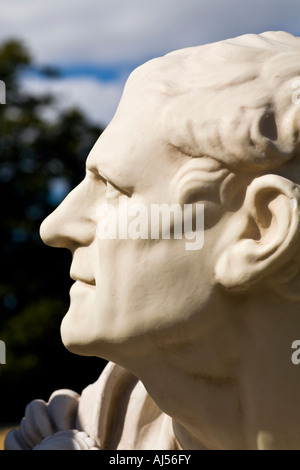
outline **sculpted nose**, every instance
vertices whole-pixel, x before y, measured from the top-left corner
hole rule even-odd
[[[79,185],[69,194],[53,213],[50,214],[42,223],[40,229],[40,235],[45,244],[54,247],[58,247],[67,248],[72,250],[78,246],[89,245],[93,240],[96,230],[96,224],[88,215],[88,202],[84,196],[81,185]]]

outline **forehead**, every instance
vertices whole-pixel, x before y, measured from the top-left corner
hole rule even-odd
[[[247,47],[238,47],[230,41],[177,51],[161,58],[153,59],[135,70],[127,81],[121,101],[115,116],[92,150],[88,159],[87,165],[97,169],[107,179],[112,178],[130,186],[135,183],[138,176],[141,180],[155,168],[158,173],[164,160],[170,152],[170,146],[180,149],[183,154],[196,156],[208,155],[230,165],[237,163],[241,165],[245,161],[262,161],[269,143],[265,135],[261,135],[261,119],[268,114],[270,108],[278,109],[295,108],[291,101],[291,77],[282,77],[282,73],[274,75],[274,70],[288,70],[293,69],[293,76],[299,69],[288,53],[285,62],[281,53],[273,55],[272,47],[248,47],[254,40],[248,36],[243,39]],[[281,143],[280,134],[276,145],[286,148],[286,142]],[[282,81],[286,83],[284,89],[279,90]],[[227,59],[234,56],[235,60],[231,61]],[[248,62],[250,56],[253,60]]]
[[[167,136],[161,119],[162,111],[165,105],[165,97],[154,88],[148,86],[149,82],[149,74],[153,67],[147,63],[132,73],[126,84],[123,95],[115,115],[111,122],[101,135],[88,156],[86,164],[88,169],[99,172],[104,178],[115,184],[125,187],[135,186],[138,181],[143,182],[162,171],[165,166],[172,161]]]

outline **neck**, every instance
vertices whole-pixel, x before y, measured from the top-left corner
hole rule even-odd
[[[196,342],[171,349],[169,344],[167,350],[163,344],[157,345],[155,352],[151,358],[135,359],[129,366],[144,384],[149,393],[163,411],[173,418],[175,436],[183,449],[291,449],[300,447],[300,434],[298,430],[300,418],[299,406],[300,378],[299,370],[291,361],[292,350],[291,345],[295,339],[300,339],[300,324],[299,305],[294,305],[288,312],[283,310],[280,299],[264,295],[258,307],[257,296],[243,297],[230,301],[230,308],[224,309],[224,322]],[[241,312],[239,305],[244,305]]]

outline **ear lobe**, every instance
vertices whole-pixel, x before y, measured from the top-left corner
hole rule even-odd
[[[225,287],[231,289],[244,289],[271,273],[287,262],[296,250],[299,239],[299,207],[300,195],[299,188],[289,180],[277,175],[264,175],[253,180],[247,190],[243,205],[239,211],[235,213],[230,222],[230,233],[235,234],[229,240],[218,259],[215,268],[216,280]]]

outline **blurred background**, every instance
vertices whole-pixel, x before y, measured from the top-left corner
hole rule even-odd
[[[131,70],[148,60],[176,49],[203,44],[247,33],[258,33],[269,30],[284,30],[300,37],[300,0],[253,0],[249,3],[237,0],[7,0],[0,0],[0,79],[6,83],[6,104],[0,105],[0,192],[1,218],[0,339],[6,343],[6,364],[0,364],[0,427],[20,420],[29,401],[35,398],[48,399],[53,390],[60,388],[70,388],[80,392],[88,384],[96,380],[106,362],[98,358],[83,358],[69,353],[62,345],[59,332],[61,320],[68,308],[70,283],[69,272],[71,257],[66,251],[45,247],[38,236],[40,223],[84,176],[85,159],[96,139],[112,118],[122,93],[123,86]]]

